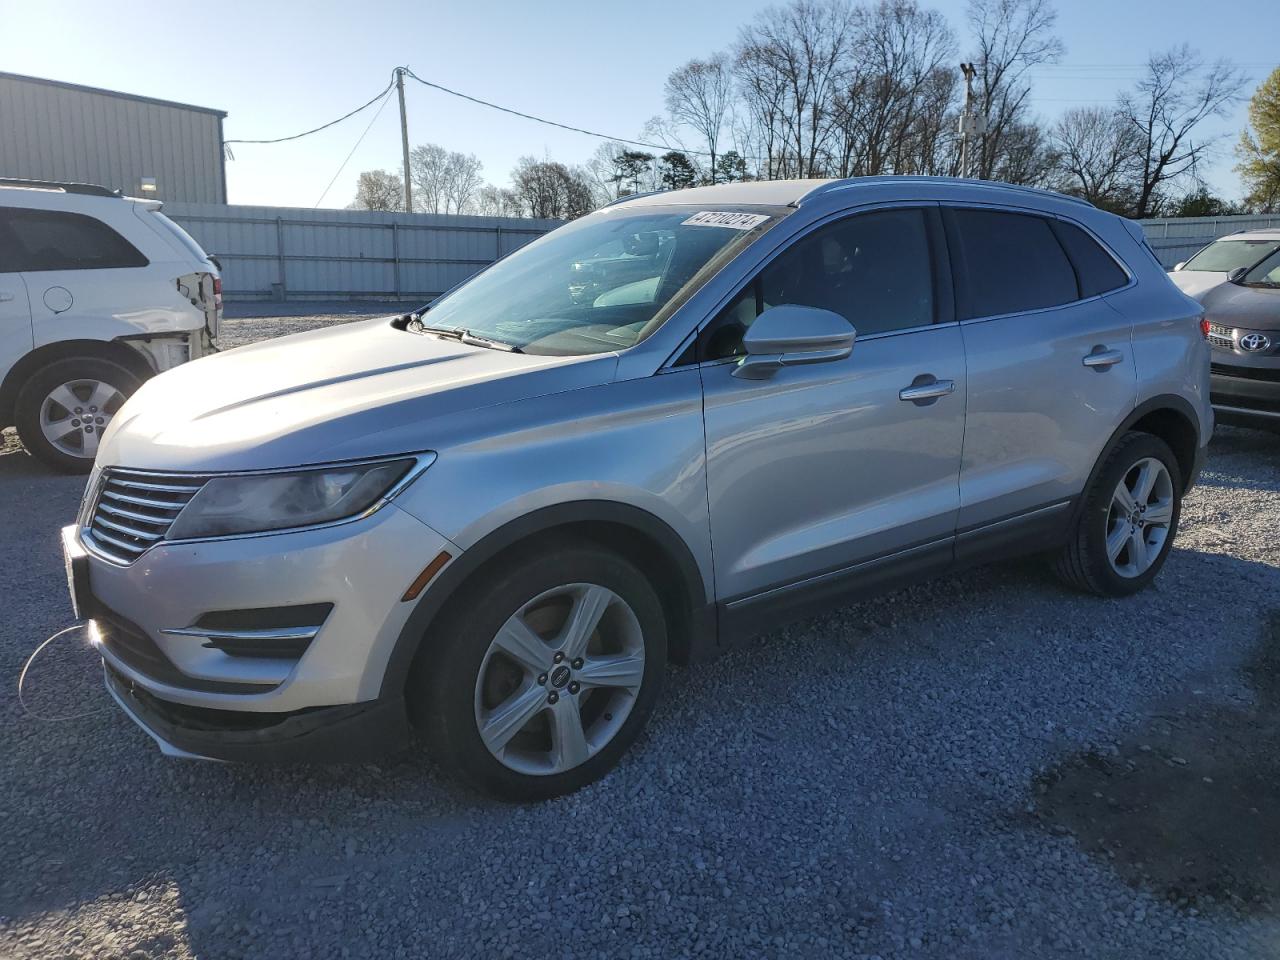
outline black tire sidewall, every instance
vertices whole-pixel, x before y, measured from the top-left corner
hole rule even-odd
[[[1093,568],[1090,572],[1108,596],[1124,596],[1135,593],[1149,585],[1160,572],[1172,548],[1179,525],[1183,486],[1183,480],[1178,462],[1170,447],[1158,437],[1143,433],[1131,433],[1124,436],[1113,450],[1095,481],[1082,516],[1088,556]],[[1164,543],[1154,563],[1138,577],[1124,577],[1114,570],[1107,556],[1106,543],[1106,527],[1112,496],[1116,487],[1137,462],[1148,458],[1158,459],[1169,472],[1173,488],[1172,516]]]
[[[45,437],[40,426],[40,410],[50,392],[61,384],[80,379],[93,379],[111,384],[127,398],[140,387],[141,382],[135,374],[122,365],[111,360],[95,357],[74,357],[56,361],[41,369],[31,376],[19,391],[15,409],[15,426],[24,446],[34,456],[50,467],[66,473],[87,473],[92,469],[93,459],[67,455],[53,446]]]
[[[450,608],[425,639],[411,675],[409,698],[411,712],[433,754],[485,792],[509,800],[539,800],[569,793],[596,780],[613,768],[647,722],[659,695],[667,658],[666,624],[661,603],[648,579],[633,565],[615,553],[590,545],[573,545],[527,557],[481,574],[483,579],[460,592]],[[627,719],[611,741],[581,766],[558,775],[524,775],[503,765],[484,745],[474,719],[474,692],[478,673],[491,641],[507,618],[530,599],[556,586],[579,582],[596,584],[612,590],[629,605],[639,621],[645,644],[645,669],[641,689]]]

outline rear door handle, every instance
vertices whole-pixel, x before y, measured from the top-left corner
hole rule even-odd
[[[1082,363],[1087,367],[1104,370],[1123,361],[1123,354],[1118,350],[1108,350],[1101,346],[1096,346],[1093,351],[1082,359]]]
[[[944,380],[932,379],[924,382],[915,382],[911,385],[900,390],[899,395],[900,400],[911,402],[930,401],[955,392],[955,384],[953,380]],[[919,381],[923,378],[916,378]]]

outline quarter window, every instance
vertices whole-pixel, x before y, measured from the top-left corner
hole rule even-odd
[[[743,352],[742,339],[748,327],[763,310],[783,303],[828,309],[845,317],[861,336],[932,324],[935,307],[929,236],[924,213],[919,207],[876,211],[850,217],[824,227],[800,239],[766,266],[704,331],[700,356],[705,360],[737,356]]]
[[[1126,274],[1111,256],[1081,228],[1059,220],[1050,220],[1051,227],[1067,253],[1076,270],[1081,298],[1092,297],[1124,286],[1128,279]]]
[[[948,211],[961,319],[1016,313],[1046,308],[1071,302],[1078,298],[1075,271],[1046,219],[1039,217],[993,210],[956,209]]]
[[[106,224],[92,217],[68,212],[9,208],[0,210],[0,270],[25,272],[139,267],[148,265],[148,259],[122,236]]]

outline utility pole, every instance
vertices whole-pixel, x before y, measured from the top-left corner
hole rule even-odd
[[[399,103],[402,141],[403,180],[405,207],[405,213],[413,212],[412,190],[410,174],[409,145],[404,87],[404,67],[397,67],[395,71]]]
[[[965,79],[965,92],[962,112],[959,123],[959,130],[961,137],[961,165],[960,172],[962,178],[971,176],[970,167],[970,140],[977,132],[977,126],[976,119],[972,113],[973,81],[976,71],[972,63],[961,63],[960,68]]]

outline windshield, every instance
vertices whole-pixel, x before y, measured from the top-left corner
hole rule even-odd
[[[788,208],[673,205],[607,209],[557,229],[498,262],[416,316],[425,329],[464,332],[469,341],[488,340],[532,354],[579,355],[627,349],[651,333],[710,276],[788,212]]]
[[[1201,250],[1186,263],[1183,270],[1220,272],[1229,273],[1241,267],[1250,268],[1280,249],[1280,239],[1240,239],[1214,242]]]

